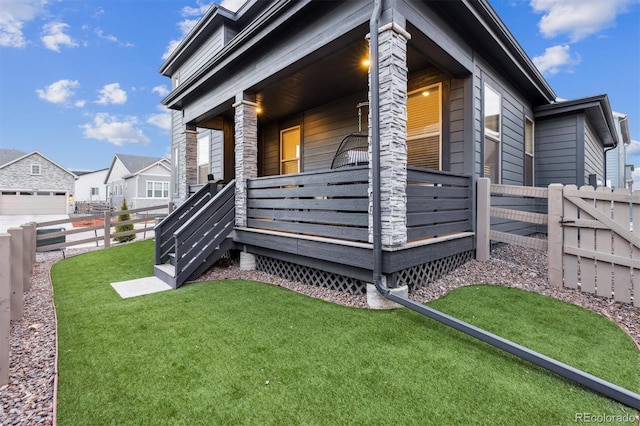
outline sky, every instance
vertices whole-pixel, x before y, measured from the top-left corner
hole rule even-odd
[[[97,170],[109,167],[115,153],[161,157],[170,155],[170,115],[160,102],[169,92],[170,80],[157,72],[165,58],[211,5],[205,0],[0,0],[0,148],[40,152],[62,166],[72,170]],[[636,165],[635,188],[640,188],[640,0],[488,0],[560,98],[571,99],[607,93],[613,110],[628,114],[633,143],[628,150],[627,162]],[[244,0],[222,0],[222,6],[236,11]]]

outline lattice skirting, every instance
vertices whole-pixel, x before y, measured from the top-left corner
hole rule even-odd
[[[444,258],[402,270],[397,273],[396,284],[399,287],[404,285],[408,286],[410,292],[413,292],[423,287],[427,287],[433,282],[452,272],[460,266],[473,259],[473,251],[468,251]]]
[[[305,266],[264,256],[256,255],[256,269],[274,275],[287,279],[356,295],[366,294],[366,282]],[[402,270],[397,273],[396,286],[408,285],[410,292],[426,286],[454,270],[473,258],[473,252],[469,251]]]

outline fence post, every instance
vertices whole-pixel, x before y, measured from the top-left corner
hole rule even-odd
[[[563,253],[564,235],[561,222],[563,217],[563,184],[550,184],[548,188],[548,279],[550,284],[556,287],[563,287]]]
[[[8,383],[9,377],[9,359],[10,337],[11,303],[11,273],[10,252],[11,238],[10,234],[4,233],[0,233],[0,387]]]
[[[32,259],[32,250],[35,251],[35,245],[32,245],[32,237],[33,223],[20,225],[22,229],[23,243],[23,284],[24,292],[28,291],[31,286],[31,282],[30,278],[32,271],[33,266]]]
[[[111,212],[109,211],[105,211],[104,214],[104,247],[105,249],[110,247],[111,233]]]
[[[10,263],[15,266],[11,268],[11,320],[18,320],[22,317],[24,306],[24,292],[23,269],[23,258],[24,254],[23,247],[23,242],[22,229],[14,227],[7,230],[11,237],[10,252]]]
[[[488,261],[490,258],[490,178],[479,178],[477,182],[477,232],[476,239],[477,243],[476,252],[476,259],[480,261]]]

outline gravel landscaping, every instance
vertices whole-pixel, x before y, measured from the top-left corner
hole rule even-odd
[[[61,252],[38,253],[31,281],[32,287],[25,295],[25,312],[22,320],[11,322],[11,335],[10,376],[8,385],[0,387],[0,425],[53,425],[55,407],[56,323],[49,272],[52,264],[63,258]],[[493,251],[491,261],[483,262],[471,261],[445,277],[410,295],[415,301],[424,302],[435,299],[458,287],[478,283],[488,283],[513,287],[542,294],[579,305],[608,317],[628,333],[640,348],[640,308],[613,302],[571,290],[552,287],[547,284],[547,260],[544,252],[512,246],[504,246]],[[309,296],[349,306],[366,308],[366,296],[355,296],[283,279],[259,271],[240,271],[236,262],[226,261],[219,266],[211,269],[198,280],[237,279],[256,280],[284,287]],[[96,249],[67,250],[66,256],[78,254]]]

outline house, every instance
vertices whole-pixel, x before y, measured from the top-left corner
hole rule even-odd
[[[104,182],[108,172],[108,168],[92,171],[86,171],[74,170],[73,172],[78,178],[75,185],[75,192],[76,212],[87,212],[104,209],[107,205],[107,187]]]
[[[133,209],[169,204],[169,191],[171,179],[170,163],[166,158],[119,154],[115,155],[103,181],[106,186],[107,196],[107,203],[116,210],[120,208],[124,199],[126,199],[128,208]]]
[[[379,19],[371,19],[377,3],[371,0],[341,2],[248,0],[236,13],[213,5],[160,67],[160,72],[172,81],[172,92],[162,101],[172,112],[172,200],[178,208],[156,231],[156,274],[176,286],[195,276],[230,246],[241,251],[247,263],[265,271],[297,278],[312,279],[332,288],[361,294],[371,280],[373,259],[373,193],[380,190],[381,204],[382,273],[389,287],[419,287],[474,257],[475,251],[475,179],[486,175],[495,183],[518,185],[543,184],[544,150],[538,151],[546,133],[557,128],[556,118],[573,117],[572,141],[591,139],[600,148],[616,145],[606,96],[558,105],[555,93],[486,0],[452,1],[383,1]],[[381,171],[379,187],[372,182],[370,101],[379,98]],[[352,145],[345,163],[360,166],[331,168],[338,148]],[[371,24],[378,27],[379,57],[368,57]],[[207,173],[227,184],[222,191],[212,184],[191,195]],[[603,164],[582,171],[603,176]],[[370,139],[364,148],[356,143],[363,138]],[[369,84],[375,74],[379,84]]]
[[[65,214],[72,213],[74,206],[73,200],[76,175],[39,152],[35,151],[28,153],[11,149],[0,149],[0,215],[32,215]]]
[[[580,99],[563,101],[536,107],[534,111],[534,117],[536,121],[536,139],[535,148],[536,186],[547,186],[552,183],[573,184],[579,187],[584,185],[605,186],[606,165],[603,152],[618,148],[618,133],[607,95],[599,95]]]
[[[616,147],[606,150],[605,154],[606,158],[605,163],[606,186],[613,188],[627,188],[626,163],[626,151],[631,143],[630,130],[628,120],[628,115],[619,112],[613,111],[614,122],[619,142]]]

